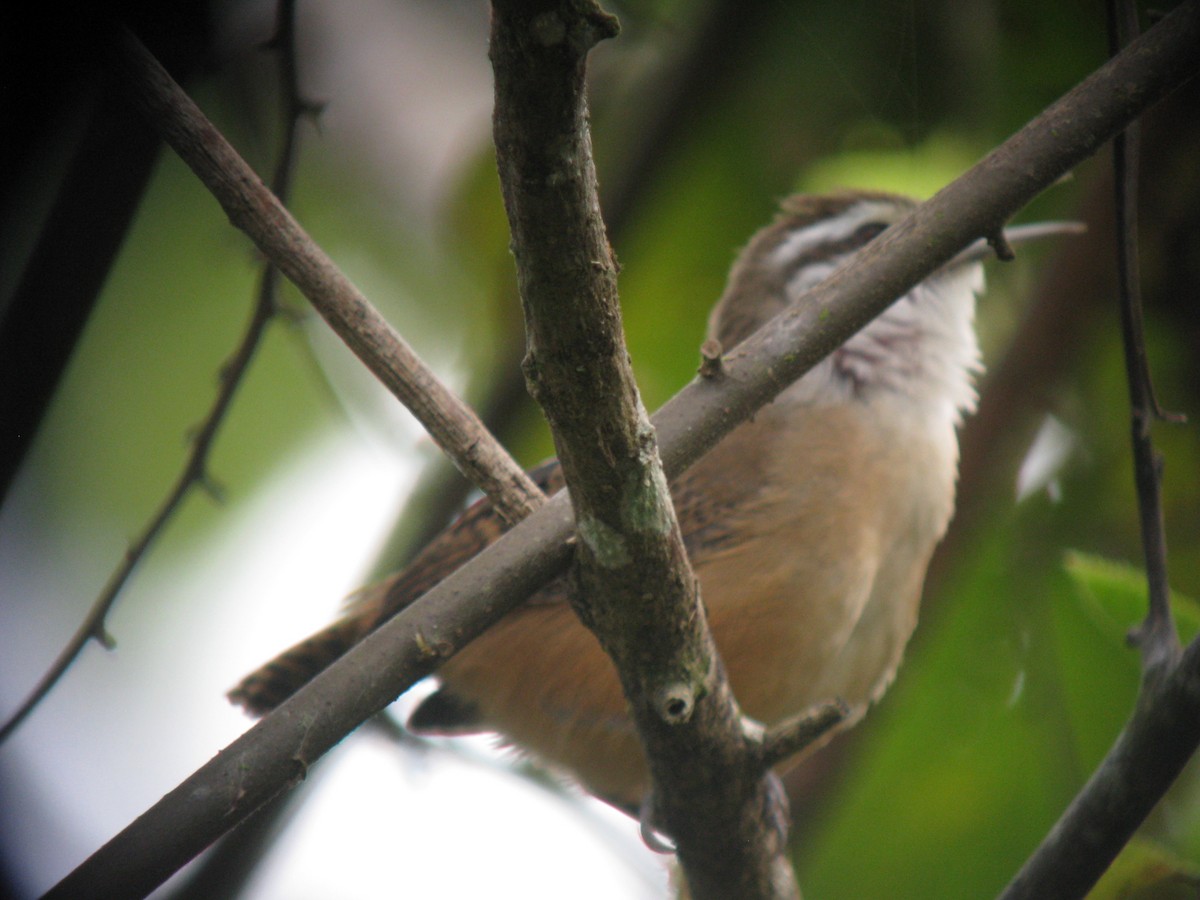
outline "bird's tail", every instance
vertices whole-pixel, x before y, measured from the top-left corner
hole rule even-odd
[[[347,616],[286,650],[247,676],[227,694],[230,701],[256,716],[263,716],[279,705],[347,651],[362,638],[362,624],[355,617]]]

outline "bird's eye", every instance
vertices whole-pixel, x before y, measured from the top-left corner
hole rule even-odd
[[[859,246],[864,245],[876,237],[888,227],[886,223],[876,221],[863,224],[856,229],[853,235],[855,243]]]

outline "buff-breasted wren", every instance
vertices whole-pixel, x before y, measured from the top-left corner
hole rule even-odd
[[[953,514],[958,462],[957,427],[976,402],[972,380],[981,363],[973,322],[976,296],[983,288],[981,253],[961,257],[930,276],[733,432],[670,486],[713,633],[736,696],[746,714],[768,725],[835,697],[848,704],[856,721],[891,683],[915,624],[927,565]],[[568,773],[601,797],[635,810],[649,791],[647,767],[613,665],[567,603],[570,579],[560,577],[444,664],[438,673],[442,686],[414,710],[410,728],[444,735],[492,730]],[[842,264],[915,204],[896,195],[851,192],[789,198],[775,222],[757,233],[741,253],[709,321],[708,336],[730,350]],[[427,546],[406,569],[359,595],[340,620],[266,664],[231,692],[230,699],[257,714],[274,707],[375,627],[402,609],[501,534],[503,524],[486,501],[479,502]],[[548,493],[563,486],[553,461],[531,473]]]

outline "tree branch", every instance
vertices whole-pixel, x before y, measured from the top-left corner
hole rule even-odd
[[[1156,400],[1146,351],[1138,253],[1137,215],[1140,151],[1140,124],[1135,122],[1115,137],[1113,143],[1116,251],[1118,275],[1118,299],[1122,338],[1131,409],[1131,446],[1149,598],[1147,617],[1131,637],[1141,649],[1147,671],[1162,665],[1171,666],[1177,661],[1180,649],[1170,607],[1166,541],[1161,499],[1162,458],[1153,447],[1150,430],[1155,418],[1168,418]],[[1137,13],[1134,3],[1109,0],[1107,6],[1111,54],[1115,55],[1137,31]]]
[[[613,259],[599,207],[585,92],[586,58],[595,43],[616,33],[616,22],[592,4],[568,1],[552,4],[494,0],[490,49],[496,84],[494,130],[502,192],[511,227],[528,340],[524,368],[530,391],[547,415],[575,511],[579,589],[571,594],[577,612],[614,660],[653,774],[655,822],[673,837],[693,898],[799,897],[785,849],[785,811],[772,806],[784,793],[768,784],[755,729],[747,728],[719,663],[660,462],[655,434],[638,393],[624,340]]]
[[[1155,418],[1167,418],[1155,399],[1145,346],[1137,248],[1137,209],[1140,132],[1137,122],[1114,137],[1115,223],[1120,321],[1131,409],[1131,443],[1148,588],[1148,612],[1142,624],[1131,636],[1142,652],[1143,674],[1137,705],[1129,722],[1098,768],[1002,895],[1002,900],[1082,897],[1094,886],[1200,745],[1200,639],[1193,642],[1182,656],[1170,606],[1165,529],[1161,501],[1162,460],[1153,447],[1149,429]],[[1115,56],[1136,30],[1136,11],[1133,3],[1108,0],[1110,50]]]
[[[694,380],[654,417],[667,476],[676,476],[726,433],[868,320],[970,241],[987,233],[1195,71],[1200,19],[1196,0],[1189,0],[945,190],[869,245],[857,263],[816,288],[803,310],[788,312],[749,339],[725,360],[724,377]],[[168,794],[60,882],[49,897],[139,896],[146,894],[215,839],[303,775],[307,765],[462,645],[563,569],[570,557],[571,517],[566,498],[561,494],[361,643]],[[1137,788],[1151,793],[1162,786],[1140,778]],[[1193,746],[1200,736],[1181,730],[1180,739]],[[1190,647],[1184,658],[1190,666],[1200,651]]]
[[[277,313],[278,270],[270,261],[264,265],[250,319],[236,349],[220,368],[218,393],[210,409],[191,436],[191,448],[180,475],[141,534],[132,543],[71,639],[17,710],[0,727],[0,744],[7,740],[54,687],[91,639],[110,649],[116,644],[106,629],[106,619],[131,575],[196,486],[219,498],[221,489],[208,471],[208,461],[213,444],[260,345],[267,328]],[[301,98],[295,74],[292,13],[293,0],[283,0],[275,43],[279,51],[281,81],[286,98],[284,114],[285,135],[273,177],[272,191],[283,203],[288,196],[295,166],[300,118],[315,111],[313,106]]]
[[[1159,679],[1145,679],[1132,717],[1101,764],[1028,861],[1000,896],[1000,900],[1064,900],[1084,897],[1169,788],[1200,745],[1200,638],[1187,647],[1177,665]]]
[[[122,31],[115,59],[134,103],[219,201],[234,225],[246,233],[261,251],[293,282],[340,337],[378,379],[415,415],[430,435],[471,481],[481,488],[508,522],[517,522],[544,501],[540,492],[465,404],[451,392],[309,236],[193,102],[131,33]]]

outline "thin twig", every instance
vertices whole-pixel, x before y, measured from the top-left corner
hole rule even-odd
[[[1161,499],[1161,481],[1163,461],[1153,446],[1150,427],[1155,419],[1169,418],[1158,404],[1153,387],[1145,341],[1138,252],[1137,202],[1139,190],[1140,126],[1136,121],[1113,139],[1113,152],[1119,305],[1122,339],[1131,408],[1131,446],[1148,591],[1148,609],[1145,619],[1130,637],[1140,647],[1147,670],[1177,660],[1180,649],[1170,607],[1166,538]],[[1138,31],[1136,6],[1129,0],[1107,0],[1110,52],[1114,56]]]
[[[199,487],[220,501],[222,491],[207,469],[211,451],[236,394],[244,380],[269,325],[277,313],[278,269],[269,261],[264,265],[250,319],[235,350],[219,369],[218,392],[207,414],[191,433],[190,450],[178,478],[139,537],[133,541],[74,635],[22,704],[0,728],[0,744],[15,731],[58,682],[92,638],[110,650],[116,643],[105,627],[106,618],[141,560],[146,556],[193,488]],[[282,0],[277,33],[272,42],[279,50],[287,101],[283,142],[272,180],[274,194],[284,203],[289,195],[292,177],[296,166],[299,120],[316,109],[300,96],[296,76],[292,16],[294,0]]]
[[[725,434],[901,294],[1100,147],[1133,118],[1195,72],[1200,13],[1196,0],[1187,0],[1112,61],[1084,81],[944,191],[892,228],[893,239],[873,241],[854,266],[814,290],[800,310],[782,315],[744,343],[726,359],[728,378],[693,381],[654,417],[668,478],[678,475]],[[362,642],[185,780],[62,880],[46,897],[142,896],[151,891],[209,844],[302,776],[308,765],[442,661],[444,656],[479,634],[565,568],[570,556],[571,516],[566,496],[559,495]],[[1137,784],[1138,790],[1159,790],[1161,784]]]
[[[170,900],[190,900],[219,896],[238,897],[270,848],[311,795],[312,791],[298,790],[281,796],[273,803],[265,804],[240,828],[224,837],[191,869],[184,883],[172,892]],[[272,192],[286,205],[291,195],[296,165],[299,124],[303,118],[320,116],[322,105],[303,95],[300,89],[296,45],[295,0],[279,0],[274,35],[262,46],[275,52],[278,65],[278,87],[283,134],[283,141],[271,183]],[[264,264],[256,312],[268,315],[280,312],[278,291],[279,269],[268,261]]]
[[[1137,215],[1139,132],[1136,122],[1114,137],[1115,228],[1117,244],[1121,328],[1131,406],[1133,458],[1149,596],[1147,616],[1132,636],[1141,649],[1144,673],[1136,706],[1130,719],[1104,760],[1002,894],[1001,900],[1083,897],[1088,893],[1174,781],[1200,743],[1200,638],[1181,652],[1169,602],[1166,543],[1160,492],[1162,462],[1153,447],[1149,431],[1154,418],[1165,418],[1154,397],[1144,339],[1137,253]],[[1138,29],[1134,3],[1109,0],[1107,7],[1111,54],[1116,58]]]
[[[834,701],[818,705],[799,714],[782,721],[761,733],[753,743],[757,744],[757,765],[761,768],[769,768],[791,759],[823,737],[846,720],[852,710],[843,702]]]
[[[114,58],[132,99],[221,204],[233,224],[247,234],[260,250],[293,282],[340,337],[378,379],[416,416],[429,434],[472,482],[482,489],[508,523],[519,521],[544,502],[544,497],[466,405],[447,388],[359,290],[309,236],[193,102],[131,32],[122,31]]]

